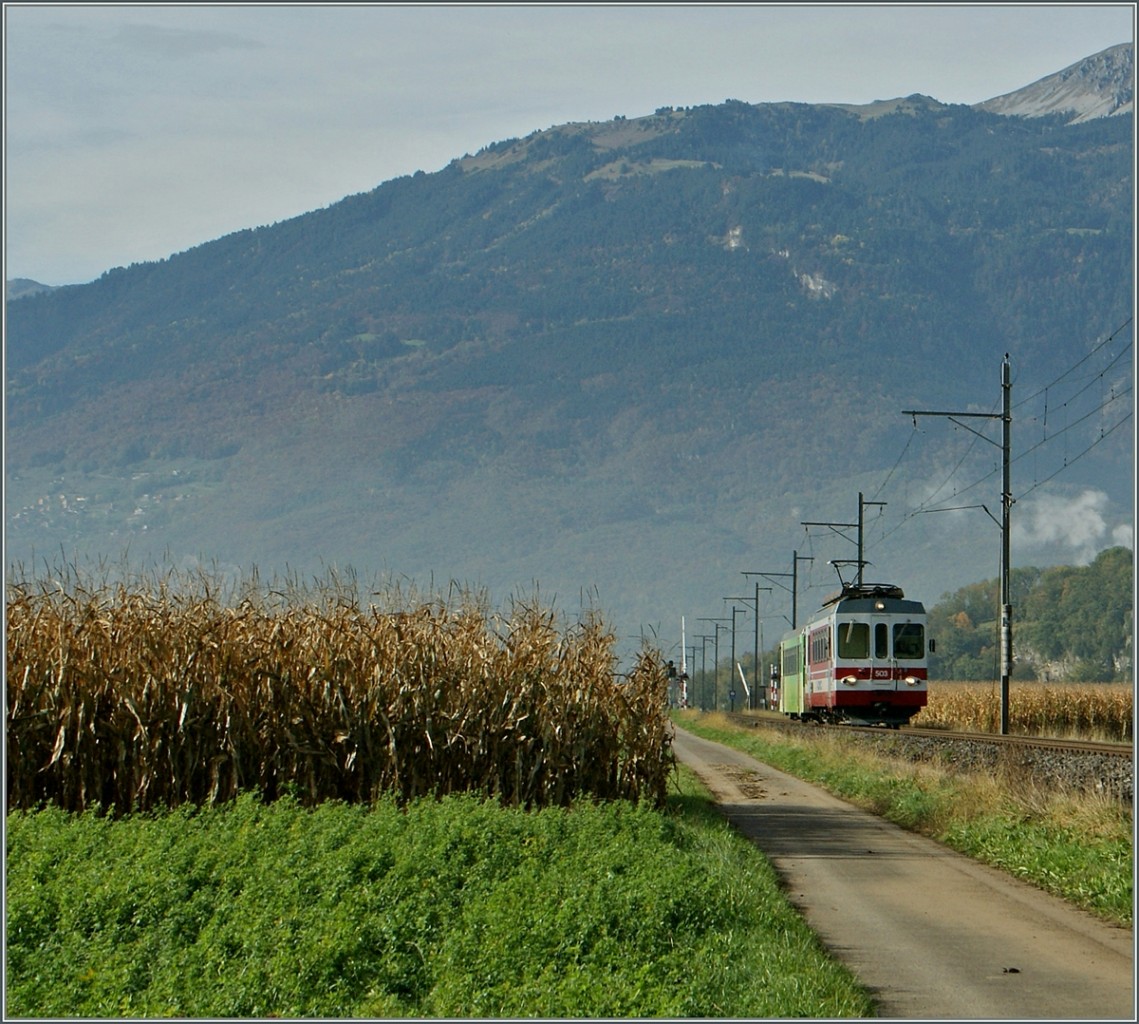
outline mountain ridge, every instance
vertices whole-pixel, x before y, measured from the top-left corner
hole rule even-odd
[[[1134,47],[1128,43],[1108,48],[1071,65],[1028,86],[976,105],[979,109],[1008,116],[1042,117],[1057,114],[1068,117],[1071,125],[1102,117],[1133,113]]]
[[[801,535],[801,519],[849,521],[860,492],[893,506],[867,537],[872,560],[925,599],[993,574],[989,557],[957,539],[960,524],[911,512],[935,467],[965,457],[960,437],[912,432],[900,409],[993,401],[1003,352],[1045,382],[1087,357],[1130,313],[1132,140],[1123,119],[1012,118],[915,96],[872,118],[830,105],[724,103],[596,124],[569,125],[491,144],[435,173],[410,175],[280,224],[235,233],[160,262],[110,270],[97,281],[8,303],[6,557],[29,565],[72,554],[260,566],[263,572],[333,564],[420,582],[453,578],[508,595],[535,585],[571,604],[596,602],[629,629],[714,607],[739,571],[784,568],[797,544],[818,559],[800,593],[834,589],[830,560],[845,558],[849,539]],[[1070,509],[1092,491],[1102,536],[1128,518],[1124,440],[1118,432],[1095,444],[1062,494]],[[900,460],[926,445],[926,464]]]
[[[1104,49],[1055,73],[1011,92],[973,105],[974,109],[983,110],[1007,116],[1038,117],[1059,114],[1076,114],[1070,124],[1095,118],[1130,113],[1133,109],[1134,47],[1132,43],[1123,43]],[[830,106],[856,113],[861,117],[875,117],[910,109],[915,102],[945,106],[934,98],[920,94],[861,104],[828,103],[818,106]],[[6,280],[6,301],[58,287],[23,278]],[[600,123],[608,126],[609,145],[618,145],[623,136],[626,142],[631,128],[626,117]],[[461,158],[466,170],[492,165],[469,156]],[[589,130],[596,128],[598,123],[583,122],[554,127]],[[594,135],[594,144],[606,145],[603,135]],[[655,113],[672,112],[674,107],[661,107]],[[529,137],[544,134],[538,130]],[[495,143],[484,152],[503,143]],[[633,118],[633,124],[643,119]]]

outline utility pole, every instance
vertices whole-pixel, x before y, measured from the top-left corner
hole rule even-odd
[[[838,534],[840,528],[852,528],[857,530],[857,556],[855,585],[859,587],[863,584],[864,552],[864,508],[868,505],[884,506],[886,502],[866,502],[862,492],[858,493],[858,519],[856,523],[804,522],[800,524],[804,526],[825,526],[833,529]]]
[[[791,578],[792,584],[790,589],[791,597],[791,616],[790,621],[792,629],[797,628],[797,595],[798,565],[800,561],[813,561],[813,556],[799,556],[797,551],[793,551],[793,569],[792,573],[777,572],[743,571],[743,576],[759,576],[777,582],[774,577]],[[777,583],[784,590],[789,589],[783,584]]]
[[[759,593],[761,589],[771,591],[771,587],[761,587],[757,581],[755,585],[755,598],[741,596],[725,597],[724,600],[737,600],[747,603],[752,601],[755,611],[755,621],[754,640],[755,662],[753,669],[754,684],[749,702],[749,707],[752,711],[757,709],[759,700],[760,684],[759,661],[761,637],[760,624]],[[733,617],[736,610],[733,608]]]
[[[719,659],[718,654],[719,636],[719,632],[722,628],[726,630],[728,628],[717,621],[714,625],[714,660],[713,683],[713,711],[718,711],[718,671]]]
[[[681,616],[681,661],[680,672],[678,681],[679,685],[678,704],[683,708],[687,707],[688,698],[687,689],[688,678],[687,659],[687,650],[685,632],[685,621],[684,616]]]
[[[1009,689],[1012,661],[1012,613],[1010,579],[1010,516],[1013,499],[1011,492],[1011,372],[1008,352],[1006,353],[1001,367],[1002,401],[1002,412],[998,414],[934,411],[902,410],[903,414],[914,417],[921,416],[944,416],[992,445],[997,443],[957,419],[966,417],[1002,420],[1002,517],[999,525],[1001,529],[1000,596],[1001,717],[1000,732],[1006,736],[1009,726]],[[995,520],[983,504],[981,508]]]
[[[733,693],[734,691],[734,681],[737,664],[735,652],[735,640],[736,634],[735,617],[737,613],[743,613],[747,609],[738,609],[733,606],[732,611],[732,647],[731,668],[730,677],[732,681]],[[746,602],[753,600],[748,597],[724,597],[723,600],[741,601]],[[758,592],[755,599],[756,619],[757,625],[756,630],[756,634],[758,638]],[[752,704],[749,700],[749,708]]]
[[[712,622],[715,626],[714,635],[714,660],[713,683],[713,711],[718,710],[718,668],[719,660],[718,655],[719,633],[721,628],[726,629],[727,627],[720,624],[728,620],[724,618],[717,619],[712,618],[702,618],[698,621]]]
[[[760,664],[760,659],[762,651],[762,638],[759,596],[761,589],[771,593],[772,587],[761,587],[757,579],[755,586],[755,627],[754,644],[755,658],[753,669],[755,700],[758,709],[761,699],[759,695],[762,691],[764,695],[762,699],[762,709],[766,710],[768,703],[766,688],[761,687],[762,680]]]
[[[771,593],[772,587],[761,587],[757,579],[755,586],[755,613],[754,654],[753,676],[755,683],[754,691],[755,695],[754,701],[756,709],[760,709],[761,702],[760,693],[764,694],[762,701],[762,709],[766,710],[768,703],[766,688],[761,688],[762,678],[760,664],[760,659],[762,651],[762,637],[760,607],[759,597],[761,589]]]
[[[701,640],[701,708],[703,710],[707,703],[706,653],[706,644],[708,640],[712,639],[711,635],[697,635],[695,638]]]

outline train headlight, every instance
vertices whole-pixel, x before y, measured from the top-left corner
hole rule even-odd
[[[920,681],[917,677],[907,676],[904,680],[907,686],[916,686]]]
[[[857,676],[853,675],[848,675],[844,677],[843,676],[842,681],[845,685],[852,686],[857,684],[858,680]]]

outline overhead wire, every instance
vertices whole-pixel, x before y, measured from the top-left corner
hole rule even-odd
[[[918,430],[915,417],[914,426],[900,454],[882,482],[872,496],[872,500],[877,499],[878,495],[882,493],[905,456]]]
[[[1020,500],[1057,476],[1089,452],[1132,417],[1132,411],[1128,411],[1122,418],[1105,431],[1101,431],[1100,435],[1092,444],[1070,459],[1066,459],[1063,465],[1052,474],[1035,483],[1014,500]]]
[[[980,441],[986,439],[980,432],[972,431],[975,436],[961,456],[937,486],[924,497],[917,507],[904,512],[895,525],[877,535],[877,543],[883,543],[909,523],[917,515],[942,510],[932,507],[937,498],[957,475]],[[1045,399],[1045,418],[1047,414],[1049,393],[1053,391],[1114,340],[1133,322],[1129,317],[1106,338],[1050,382],[1015,404],[1012,408],[1021,408],[1043,395]],[[1096,407],[1011,459],[1015,463],[1060,437],[1067,434],[1117,401],[1132,393],[1132,386],[1113,388],[1111,394]],[[1065,457],[1063,465],[1043,479],[1039,480],[1013,500],[1020,500],[1062,473],[1104,441],[1133,416],[1130,409],[1074,457]],[[1103,380],[1132,348],[1132,340],[1128,338],[1127,342],[1101,370],[1077,381],[1083,385],[1059,403],[1057,407],[1067,409],[1097,382]],[[887,503],[876,501],[892,480],[908,454],[919,431],[915,415],[913,427],[897,458],[873,493],[872,501],[880,507],[874,523],[883,524],[887,518],[881,507]],[[998,463],[988,472],[952,492],[956,498],[964,495],[996,476],[1003,470]],[[810,565],[813,570],[813,536],[807,527],[806,534],[808,549],[812,553]],[[809,572],[805,590],[809,591],[820,585]],[[999,399],[991,407],[991,414],[996,418]]]
[[[1014,404],[1014,409],[1033,400],[1057,385],[1115,339],[1118,334],[1132,323],[1133,318],[1129,316],[1125,321],[1101,342],[1095,346],[1084,356],[1051,382],[1043,386],[1032,394]],[[1123,351],[1131,347],[1132,342],[1129,340]]]
[[[879,541],[884,541],[897,532],[916,515],[925,513],[954,477],[975,448],[981,437],[976,433],[969,445],[938,486],[928,493],[916,508],[904,513],[894,528],[880,535]],[[954,490],[955,496],[965,493],[993,474],[990,473],[966,487]],[[915,426],[903,450],[904,455],[918,430],[915,417]],[[900,456],[888,476],[892,476],[901,460]],[[874,494],[880,494],[885,485],[885,481]],[[990,410],[995,412],[997,402],[995,401]]]
[[[1113,394],[1097,407],[1092,409],[1077,419],[1069,423],[1059,430],[1023,451],[1011,460],[1014,464],[1042,447],[1095,416],[1101,413],[1114,402],[1132,393],[1133,388],[1129,386]],[[1103,433],[1100,438],[1105,437],[1107,433]],[[1130,416],[1129,412],[1124,419]],[[1112,427],[1112,431],[1116,428]]]
[[[1046,424],[1049,394],[1118,337],[1132,323],[1133,318],[1129,316],[1104,339],[1050,382],[1014,404],[1013,408],[1020,408],[1044,395]],[[981,438],[979,433],[939,485],[914,508],[906,512],[892,529],[883,533],[878,540],[883,541],[898,531],[916,515],[938,510],[931,507],[938,496],[954,478]],[[1115,390],[1098,406],[1014,457],[1012,461],[1017,462],[1105,410],[1108,406],[1132,393],[1132,386]],[[1043,479],[1037,481],[1014,500],[1019,500],[1056,477],[1104,441],[1133,416],[1129,411],[1107,428],[1102,430],[1095,440],[1073,457],[1065,457],[1063,465]],[[1066,408],[1108,374],[1134,347],[1131,337],[1103,368],[1088,377],[1081,387],[1058,404],[1060,408]],[[914,429],[907,439],[900,454],[874,493],[875,498],[882,493],[909,451],[918,430],[915,416]],[[954,490],[954,496],[962,496],[1000,473],[998,466],[971,482]]]
[[[1068,414],[1074,414],[1076,401],[1097,384],[1104,383],[1112,372],[1133,350],[1133,336],[1128,339],[1101,369],[1085,376],[1070,380],[1078,369],[1104,350],[1133,320],[1129,317],[1086,355],[1053,381],[1039,389],[1014,406],[1018,409],[1043,396],[1044,404],[1043,415],[1028,420],[1040,424],[1042,436],[1039,441],[1020,452],[1012,461],[1017,463],[1098,416],[1102,416],[1108,407],[1132,394],[1134,389],[1131,384],[1121,387],[1114,384],[1098,404],[1083,413],[1067,420],[1063,426],[1052,433],[1048,432],[1049,417],[1055,414],[1050,410],[1057,408]],[[1072,457],[1065,450],[1060,466],[1042,478],[1038,478],[1014,500],[1019,500],[1055,478],[1103,442],[1132,416],[1130,409],[1108,427],[1101,427],[1098,436]],[[1057,404],[1050,403],[1051,393],[1065,380],[1081,385]]]

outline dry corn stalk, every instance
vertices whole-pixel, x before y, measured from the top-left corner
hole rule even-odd
[[[8,809],[53,802],[73,811],[97,805],[120,812],[171,805],[225,801],[243,790],[257,790],[268,800],[290,791],[307,804],[330,798],[366,802],[385,790],[409,798],[471,789],[518,806],[565,804],[579,795],[663,801],[671,760],[663,667],[659,654],[643,652],[626,684],[617,682],[613,635],[596,616],[559,632],[550,610],[518,603],[504,620],[467,597],[455,609],[431,600],[396,612],[361,606],[336,588],[300,604],[273,602],[249,591],[237,603],[224,604],[210,587],[55,586],[17,581],[7,593]]]
[[[1129,684],[1071,683],[1044,683],[1015,681],[1009,684],[1009,732],[1015,734],[1127,742],[1133,739],[1133,692]],[[998,683],[936,682],[929,685],[928,705],[911,721],[915,726],[936,727],[995,733],[1000,730],[1000,689]]]

